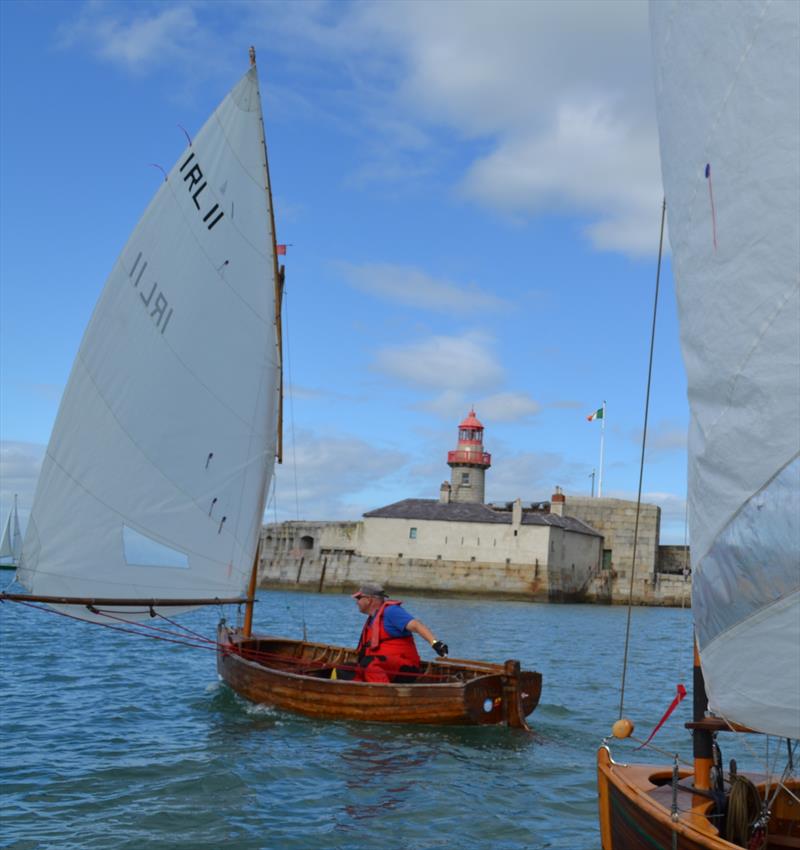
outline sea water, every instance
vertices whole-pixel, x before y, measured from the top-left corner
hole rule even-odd
[[[627,612],[623,607],[547,604],[406,595],[405,606],[449,645],[452,656],[501,662],[511,657],[544,674],[541,702],[529,719],[533,733],[501,728],[442,728],[314,720],[247,703],[218,681],[213,652],[130,636],[11,603],[0,604],[0,718],[2,777],[0,847],[22,850],[163,850],[205,848],[256,850],[487,848],[494,850],[533,848],[599,849],[594,756],[618,715]],[[677,683],[691,684],[692,628],[690,609],[640,608],[633,609],[624,712],[637,723],[636,736],[650,731],[674,697]],[[261,591],[255,617],[258,632],[353,645],[364,621],[348,595]],[[691,716],[687,698],[657,735],[654,744],[690,759],[692,742],[682,724]],[[182,616],[181,623],[212,638],[220,611],[205,609]],[[628,741],[611,749],[617,759],[665,760],[659,752],[643,757]]]

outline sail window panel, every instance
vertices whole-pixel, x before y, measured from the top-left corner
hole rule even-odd
[[[123,549],[125,560],[129,566],[147,566],[184,569],[189,569],[189,559],[185,552],[177,550],[136,531],[125,524],[123,530]]]

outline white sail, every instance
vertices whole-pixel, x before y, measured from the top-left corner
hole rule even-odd
[[[696,0],[650,3],[662,165],[691,410],[689,442],[689,503],[693,574],[693,604],[698,644],[711,709],[728,719],[770,734],[800,737],[800,282],[800,5],[794,0],[751,0],[725,3]]]
[[[17,497],[15,494],[13,507],[9,514],[0,543],[0,561],[6,561],[8,566],[16,566],[19,562],[22,550],[22,539],[19,522],[17,503]]]
[[[260,97],[254,66],[222,102],[179,159],[145,211],[108,278],[77,355],[46,453],[26,534],[19,580],[35,594],[76,597],[197,599],[239,596],[247,584],[261,525],[265,494],[274,463],[279,362],[276,348],[274,243]]]

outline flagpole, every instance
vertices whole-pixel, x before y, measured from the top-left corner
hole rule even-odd
[[[602,407],[602,420],[601,429],[600,452],[599,474],[598,483],[598,498],[602,497],[603,468],[604,450],[604,440],[606,416],[606,402],[604,399]]]

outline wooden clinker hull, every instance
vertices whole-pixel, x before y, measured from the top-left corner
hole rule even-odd
[[[713,822],[713,802],[706,797],[691,793],[692,771],[681,770],[678,795],[678,812],[676,821],[672,819],[672,768],[666,765],[619,764],[613,761],[607,747],[603,745],[597,753],[599,808],[602,850],[702,850],[741,850],[741,847],[722,838]],[[767,849],[800,848],[800,806],[783,790],[772,804]],[[800,787],[796,779],[789,787],[796,795]],[[763,796],[763,781],[759,786],[758,777],[752,777]]]
[[[541,690],[541,673],[520,671],[518,662],[499,664],[443,659],[425,664],[419,682],[406,684],[366,683],[329,678],[334,667],[354,667],[356,660],[354,651],[343,647],[255,635],[245,639],[240,631],[223,625],[218,630],[217,666],[220,676],[235,692],[250,701],[322,719],[346,719],[377,722],[443,725],[506,725],[527,729],[525,719],[538,704]]]

